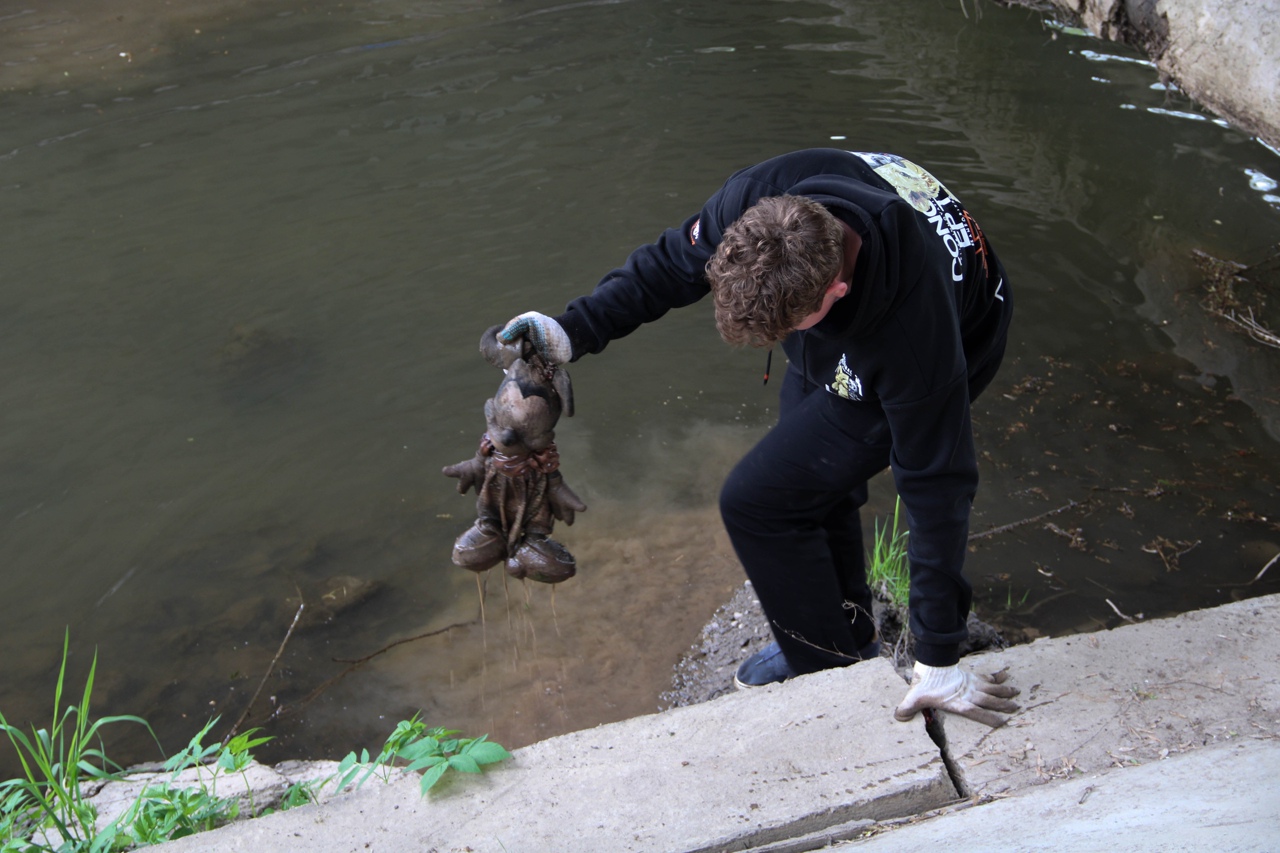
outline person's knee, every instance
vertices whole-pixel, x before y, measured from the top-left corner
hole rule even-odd
[[[740,476],[736,468],[725,481],[721,489],[719,499],[719,505],[722,518],[727,527],[731,528],[747,522],[753,517],[752,504],[750,497],[752,490],[745,477]]]
[[[721,488],[719,504],[722,518],[727,529],[757,531],[786,527],[792,514],[785,505],[779,506],[778,501],[787,501],[775,482],[770,480],[768,466],[760,463],[752,454],[743,459],[730,473]]]

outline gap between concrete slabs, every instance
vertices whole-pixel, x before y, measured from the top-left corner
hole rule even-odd
[[[1277,738],[1280,703],[1280,596],[1268,596],[1095,633],[1050,639],[966,659],[965,664],[981,672],[1008,667],[1021,691],[1022,710],[1005,727],[993,730],[963,718],[948,715],[944,725],[950,752],[973,795],[981,797],[1112,768],[1143,764],[1243,737]]]

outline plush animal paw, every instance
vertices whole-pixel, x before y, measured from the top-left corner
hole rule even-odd
[[[558,583],[573,577],[576,573],[576,562],[568,550],[559,542],[549,537],[529,535],[507,561],[506,571],[515,578],[526,578],[539,582],[551,584]]]
[[[555,518],[571,526],[575,519],[575,513],[586,511],[587,507],[566,483],[561,475],[554,473],[548,477],[548,502]]]
[[[500,531],[484,519],[479,519],[469,529],[459,536],[455,543],[452,556],[454,564],[474,571],[481,572],[493,567],[506,556],[506,543]]]

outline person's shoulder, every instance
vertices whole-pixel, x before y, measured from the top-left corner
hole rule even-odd
[[[856,167],[856,158],[851,152],[832,148],[810,148],[790,151],[766,159],[738,172],[735,176],[748,176],[760,179],[764,176],[787,176],[774,182],[789,186],[806,177],[824,174],[836,175],[851,174],[851,169]]]

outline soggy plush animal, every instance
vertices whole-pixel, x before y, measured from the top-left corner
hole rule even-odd
[[[571,526],[577,513],[587,508],[565,482],[559,471],[559,456],[554,443],[554,428],[561,415],[573,415],[573,394],[568,374],[562,367],[546,364],[524,340],[506,346],[495,338],[502,326],[493,326],[481,338],[480,351],[489,362],[505,371],[496,393],[483,405],[487,428],[475,457],[442,469],[445,475],[459,479],[458,492],[464,494],[473,486],[477,493],[477,521],[455,541],[452,557],[454,564],[480,573],[504,561],[509,575],[547,583],[562,582],[576,574],[576,562],[568,550],[551,536],[556,518]]]

